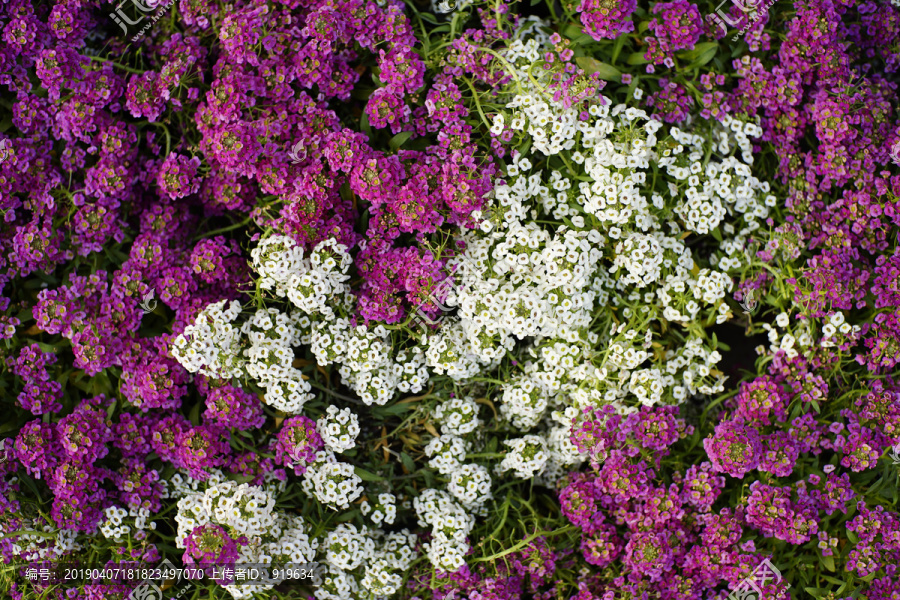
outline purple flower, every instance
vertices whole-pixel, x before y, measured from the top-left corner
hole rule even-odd
[[[174,153],[167,156],[160,167],[156,178],[156,182],[162,196],[172,200],[182,198],[196,193],[200,190],[201,179],[197,175],[201,162],[199,157],[190,157]]]
[[[725,421],[716,426],[713,436],[704,439],[703,444],[715,471],[729,474],[734,477],[740,478],[757,467],[762,453],[762,447],[759,433],[756,429],[735,421]]]
[[[306,472],[306,464],[313,462],[318,451],[324,448],[324,443],[316,428],[316,422],[302,415],[285,419],[274,443],[274,447],[276,454],[275,461],[287,468],[293,468],[295,474],[300,475]]]

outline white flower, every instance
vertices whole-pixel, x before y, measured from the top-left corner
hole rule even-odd
[[[467,434],[478,428],[481,422],[478,416],[478,405],[470,397],[465,398],[452,398],[437,406],[433,414],[433,418],[440,423],[442,433],[458,436]]]
[[[527,479],[537,474],[545,465],[549,459],[545,440],[539,435],[528,435],[523,437],[504,441],[505,445],[509,446],[510,450],[498,467],[498,471],[502,472],[513,470],[516,477]]]
[[[326,413],[318,420],[316,426],[317,432],[321,435],[326,447],[337,453],[343,452],[354,447],[356,438],[361,433],[357,415],[350,408],[338,409],[335,405],[331,405],[326,408]]]
[[[355,474],[354,467],[348,463],[335,462],[333,463],[325,463],[319,466],[311,466],[307,469],[312,472],[311,480],[315,497],[321,502],[333,508],[347,509],[351,503],[358,499],[364,491],[361,485],[361,478]]]

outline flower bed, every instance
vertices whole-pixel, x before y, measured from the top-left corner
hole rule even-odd
[[[742,597],[888,600],[900,594],[900,200],[900,8],[887,2],[704,3],[519,2],[356,0],[38,4],[12,0],[0,14],[0,209],[0,327],[4,413],[0,437],[0,592],[15,598],[184,598],[660,600]]]

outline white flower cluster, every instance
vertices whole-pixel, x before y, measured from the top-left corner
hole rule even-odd
[[[425,448],[425,453],[430,459],[428,465],[451,479],[446,488],[466,511],[482,516],[487,514],[486,503],[493,497],[491,490],[492,480],[487,468],[475,463],[465,463],[466,453],[470,443],[462,437],[475,433],[481,422],[478,416],[478,404],[469,396],[461,398],[452,398],[439,404],[432,413],[432,417],[440,426],[440,434],[431,439]]]
[[[481,423],[478,417],[478,405],[472,398],[453,398],[444,402],[436,407],[432,415],[435,420],[440,423],[442,432],[453,435],[461,436],[475,431]]]
[[[354,301],[347,283],[348,271],[352,261],[347,247],[331,239],[318,243],[306,260],[302,250],[289,237],[276,235],[263,240],[251,253],[253,267],[260,276],[260,286],[288,299],[302,311],[314,318],[308,341],[319,365],[338,364],[343,383],[349,386],[368,404],[383,404],[390,400],[396,391],[420,391],[428,378],[422,351],[392,358],[392,348],[387,330],[379,326],[371,330],[362,325],[351,327],[349,320],[338,316],[335,307],[339,307],[345,312],[352,309]]]
[[[275,494],[283,485],[268,488],[233,482],[217,477],[203,492],[189,491],[178,500],[176,547],[185,548],[186,539],[195,527],[211,523],[222,525],[234,538],[244,536],[248,543],[239,547],[239,563],[275,564],[283,566],[307,564],[315,560],[318,542],[307,534],[307,525],[302,517],[275,510]],[[236,599],[251,598],[254,593],[261,593],[273,588],[274,584],[238,584],[222,586]]]
[[[329,320],[336,317],[332,307],[333,299],[349,293],[349,286],[345,283],[349,278],[348,271],[352,261],[347,247],[332,239],[325,240],[316,245],[308,259],[304,258],[303,248],[296,245],[290,237],[275,235],[262,240],[251,252],[252,267],[260,275],[259,284],[264,289],[270,289],[280,296],[286,297],[298,308],[309,315],[317,315]]]
[[[40,519],[32,519],[30,523],[26,522],[22,523],[21,531],[17,531],[10,541],[9,552],[24,561],[32,562],[40,560],[54,560],[84,547],[77,540],[79,533],[73,529],[58,529]],[[49,534],[45,535],[29,532],[39,532]]]
[[[339,409],[333,405],[328,405],[325,414],[316,422],[316,429],[322,438],[326,448],[336,453],[340,453],[353,448],[357,437],[361,433],[357,415],[350,408]]]
[[[240,302],[232,301],[224,311],[225,301],[220,301],[205,308],[185,331],[174,340],[171,349],[172,355],[189,371],[213,377],[232,378],[252,377],[265,390],[264,401],[275,408],[289,414],[299,414],[305,402],[312,398],[310,384],[304,380],[300,371],[293,367],[293,347],[300,344],[303,338],[302,332],[309,327],[309,319],[299,311],[289,315],[272,308],[259,309],[239,326],[236,322],[241,311]]]
[[[325,557],[328,562],[338,568],[347,571],[355,569],[365,560],[373,557],[375,550],[374,540],[369,537],[366,530],[358,531],[354,525],[341,523],[335,529],[327,534],[322,545],[325,551]]]
[[[544,438],[538,435],[527,435],[523,437],[504,441],[505,445],[509,446],[510,450],[496,469],[500,472],[512,470],[515,476],[524,479],[530,478],[538,474],[545,466],[550,458]]]
[[[465,341],[481,361],[510,349],[504,336],[533,337],[533,358],[503,391],[499,412],[518,430],[548,427],[541,435],[554,445],[547,468],[577,459],[555,429],[566,425],[546,423],[546,411],[612,402],[623,413],[640,406],[684,401],[691,393],[719,393],[725,378],[714,368],[721,358],[704,331],[708,322],[722,323],[733,316],[724,300],[732,288],[732,274],[745,265],[747,241],[777,203],[767,184],[752,176],[752,138],[762,134],[758,125],[727,117],[720,122],[689,122],[682,128],[663,124],[642,110],[599,97],[582,120],[579,108],[566,108],[539,87],[548,82],[540,69],[531,69],[547,49],[545,37],[536,36],[536,22],[521,29],[505,54],[519,92],[495,118],[493,133],[511,132],[523,142],[530,142],[530,154],[514,154],[483,211],[482,232],[466,236],[465,281],[447,301],[457,303]],[[721,242],[706,266],[699,264],[687,238],[709,234]],[[599,339],[591,339],[587,326],[598,319],[609,327]],[[673,346],[667,322],[679,323],[686,339]],[[567,223],[553,233],[536,222],[552,218]]]
[[[471,341],[465,336],[463,322],[457,318],[449,322],[445,322],[440,329],[426,336],[425,342],[426,348],[425,352],[426,364],[438,374],[445,374],[457,380],[464,380],[474,376],[499,364],[500,355],[486,364],[482,363],[479,355],[475,353],[475,348]]]
[[[398,591],[403,580],[403,574],[410,566],[415,558],[414,545],[417,537],[406,529],[386,534],[380,530],[359,530],[351,524],[342,524],[326,535],[320,547],[325,553],[322,561],[328,569],[322,583],[313,591],[317,600],[350,600],[391,596]]]
[[[823,338],[820,342],[821,347],[833,347],[842,344],[848,337],[852,338],[856,336],[860,333],[861,329],[860,325],[851,325],[845,321],[845,317],[841,311],[836,311],[829,316],[825,324],[822,328],[822,334]],[[787,314],[783,313],[775,319],[779,326],[786,327],[788,323]]]
[[[184,548],[186,538],[194,528],[212,522],[226,527],[230,527],[241,534],[257,539],[271,532],[272,528],[276,526],[277,518],[274,511],[275,494],[263,488],[246,484],[237,484],[229,479],[210,486],[203,492],[190,493],[178,500],[178,513],[175,518],[178,528],[175,541],[177,547]]]
[[[469,548],[467,537],[476,523],[474,517],[448,493],[437,489],[425,489],[413,502],[421,527],[431,526],[433,537],[426,547],[427,557],[435,567],[448,572],[455,572],[465,563],[464,556]]]
[[[111,505],[105,509],[104,513],[106,517],[104,521],[99,525],[99,531],[105,538],[116,541],[122,541],[131,534],[132,528],[137,532],[147,529],[155,530],[157,524],[151,521],[148,525],[147,520],[150,515],[149,509],[145,508],[138,509],[134,508],[127,509]],[[133,518],[131,524],[125,522],[125,518]]]
[[[410,351],[393,354],[389,331],[380,325],[370,328],[364,325],[352,326],[347,318],[336,318],[329,321],[320,321],[314,324],[310,338],[312,351],[319,365],[338,364],[342,382],[352,388],[366,404],[383,405],[393,398],[397,391],[415,393],[423,389],[429,378],[423,350],[417,347]]]
[[[293,347],[301,344],[303,326],[308,324],[308,318],[300,313],[288,315],[273,308],[257,310],[242,326],[242,332],[250,346],[243,352],[246,358],[245,371],[262,387],[266,389],[264,401],[271,406],[288,414],[299,414],[305,402],[313,397],[310,384],[304,380],[301,371],[293,366],[294,356]]]
[[[485,503],[492,498],[491,488],[492,480],[488,471],[484,466],[474,463],[460,465],[451,475],[451,480],[448,486],[450,493],[467,509],[482,515],[486,515]]]
[[[505,230],[489,235],[473,233],[465,236],[466,252],[450,262],[450,268],[462,274],[461,284],[449,293],[446,304],[458,307],[459,322],[428,339],[429,364],[438,372],[444,372],[456,379],[465,379],[491,366],[513,348],[516,341],[531,336],[561,336],[589,325],[598,294],[592,289],[593,277],[602,256],[596,245],[604,239],[597,231],[575,231],[563,226],[551,233],[544,230],[536,223],[518,221],[526,216],[521,202],[515,205],[505,202],[515,195],[501,185],[495,189],[496,198],[504,206],[509,206]]]
[[[184,332],[173,341],[171,349],[172,356],[189,372],[225,379],[242,377],[244,360],[241,355],[242,343],[240,329],[233,324],[241,312],[240,302],[223,300],[206,307],[196,318],[194,324],[185,328]]]
[[[368,516],[375,525],[386,524],[393,524],[396,517],[397,510],[396,505],[396,497],[391,493],[382,493],[377,496],[377,502],[373,505],[366,500],[361,503],[360,510],[364,516]]]
[[[361,484],[362,480],[355,472],[353,465],[337,461],[332,451],[324,450],[317,453],[316,459],[312,464],[308,465],[301,484],[303,491],[334,510],[349,508],[350,504],[360,498],[365,491]]]
[[[377,597],[388,597],[398,592],[403,581],[403,574],[409,569],[415,557],[414,545],[416,541],[415,535],[405,529],[398,532],[394,532],[384,535],[374,560],[367,564],[361,586]]]
[[[317,553],[318,541],[308,535],[309,526],[301,516],[278,512],[275,525],[262,541],[240,547],[237,563],[273,564],[280,567],[305,566],[314,561]],[[253,598],[255,594],[264,594],[280,583],[277,579],[273,584],[254,584],[240,583],[222,586],[236,599]]]
[[[500,408],[500,413],[518,429],[529,430],[537,426],[541,420],[548,406],[548,396],[540,385],[527,376],[516,377],[510,384],[504,386]]]
[[[429,466],[444,475],[451,475],[464,461],[467,448],[466,442],[460,437],[449,434],[442,434],[431,439],[425,447],[424,451],[430,459]]]

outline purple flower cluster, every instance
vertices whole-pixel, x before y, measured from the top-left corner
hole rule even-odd
[[[317,452],[324,448],[324,443],[316,428],[316,422],[304,416],[288,418],[282,423],[282,427],[273,443],[276,454],[275,461],[287,468],[293,468],[295,475],[300,475],[306,472],[306,465],[315,461]]]
[[[596,40],[615,39],[620,35],[633,32],[635,28],[632,16],[637,6],[637,0],[582,0],[578,8],[580,19],[586,33]]]
[[[644,407],[623,417],[611,405],[605,405],[599,408],[587,407],[573,421],[570,432],[570,440],[580,452],[588,452],[595,462],[602,462],[614,451],[620,451],[629,456],[634,456],[645,450],[655,454],[657,462],[669,453],[669,447],[682,437],[693,434],[693,426],[688,426],[683,419],[677,418],[678,408],[674,406],[654,407]]]
[[[239,545],[247,544],[247,539],[243,537],[236,540],[232,538],[222,526],[212,523],[207,523],[193,528],[185,540],[185,547],[184,560],[186,565],[201,563],[210,578],[216,571],[212,565],[218,566],[218,573],[222,573],[222,567],[233,565],[239,558]],[[226,579],[213,579],[220,583],[224,583]]]
[[[81,401],[74,411],[54,425],[36,420],[24,425],[15,441],[15,457],[29,474],[46,482],[54,495],[51,516],[58,526],[85,532],[91,532],[100,520],[107,503],[108,492],[100,484],[113,475],[110,471],[96,463],[108,454],[108,445],[114,435],[106,414],[110,401],[103,396]]]
[[[661,409],[645,409],[624,418],[608,413],[603,424],[581,440],[601,438],[603,447],[619,446],[609,452],[594,473],[571,473],[560,493],[560,503],[563,513],[581,532],[581,552],[588,563],[602,569],[615,563],[621,565],[620,576],[609,581],[585,576],[579,583],[578,599],[605,598],[624,593],[637,596],[650,586],[663,598],[685,598],[696,600],[708,597],[720,584],[737,584],[761,560],[750,546],[737,547],[749,524],[745,508],[712,510],[725,487],[725,479],[715,474],[716,469],[709,461],[693,466],[683,473],[675,471],[671,484],[660,483],[658,470],[633,450],[667,453],[667,449],[690,432],[683,427],[675,427],[675,411],[668,407]]]
[[[655,35],[646,38],[647,48],[644,55],[645,60],[657,65],[664,64],[671,69],[675,65],[672,56],[675,51],[692,49],[706,29],[698,7],[686,0],[675,0],[671,2],[662,2],[654,4],[650,11],[656,18],[649,20],[649,30]],[[660,86],[665,88],[664,83]]]
[[[59,401],[62,397],[62,385],[57,381],[51,380],[47,367],[56,363],[56,356],[51,353],[42,352],[38,344],[32,344],[22,348],[17,358],[9,358],[7,362],[9,369],[24,381],[24,389],[17,395],[17,401],[21,407],[36,415],[59,411],[63,408]]]

